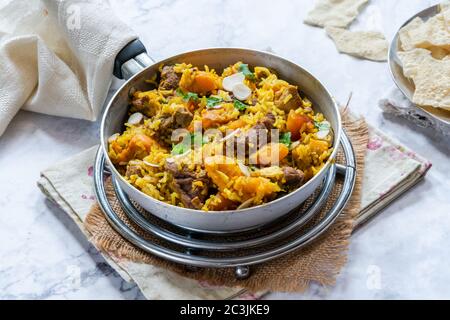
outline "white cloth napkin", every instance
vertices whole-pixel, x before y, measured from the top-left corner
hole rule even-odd
[[[450,136],[450,126],[438,121],[420,108],[411,103],[401,92],[398,88],[394,87],[389,91],[388,91],[387,95],[379,101],[379,106],[384,112],[405,118],[410,121],[421,127],[427,128],[431,128],[444,135]]]
[[[115,16],[106,0],[0,0],[0,86],[2,90],[0,97],[0,136],[19,109],[23,109],[52,115],[92,120],[96,120],[104,102],[111,82],[114,60],[118,52],[130,41],[137,38],[136,34]]]

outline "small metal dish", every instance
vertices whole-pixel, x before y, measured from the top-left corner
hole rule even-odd
[[[388,62],[391,74],[395,84],[405,96],[412,102],[412,99],[415,89],[414,83],[409,79],[404,76],[401,62],[397,54],[400,45],[399,34],[400,29],[417,17],[419,17],[426,21],[430,18],[441,12],[441,7],[439,4],[430,7],[418,13],[406,21],[397,31],[392,41],[389,49]],[[437,121],[445,125],[450,127],[450,112],[432,107],[425,107],[412,104]]]

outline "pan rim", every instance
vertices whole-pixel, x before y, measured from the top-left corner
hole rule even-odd
[[[160,61],[157,61],[143,69],[124,82],[120,88],[114,93],[103,112],[100,130],[101,147],[109,168],[115,179],[120,179],[120,181],[132,188],[146,199],[166,207],[185,211],[193,214],[204,215],[218,214],[217,215],[231,214],[235,215],[240,214],[248,214],[249,211],[253,211],[267,207],[277,202],[288,199],[304,189],[320,177],[324,171],[328,171],[335,160],[341,138],[342,130],[342,121],[337,102],[323,83],[304,67],[288,59],[272,53],[243,47],[209,47],[183,52],[169,57]],[[295,190],[281,197],[266,203],[247,208],[235,210],[207,211],[176,206],[151,197],[140,190],[124,179],[117,170],[110,159],[106,148],[107,144],[104,134],[106,127],[106,119],[113,104],[113,102],[122,91],[128,86],[129,82],[138,77],[150,68],[163,64],[166,62],[175,60],[180,57],[190,54],[197,54],[208,51],[241,51],[249,53],[255,53],[270,56],[283,62],[291,64],[301,69],[311,77],[316,80],[323,89],[325,94],[329,97],[336,112],[336,126],[339,132],[334,132],[333,150],[324,166],[319,171],[316,175],[303,185]]]

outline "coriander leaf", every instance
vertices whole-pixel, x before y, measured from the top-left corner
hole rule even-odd
[[[210,141],[208,137],[209,136],[204,135],[202,138],[202,145],[209,143]]]
[[[255,78],[254,72],[253,74],[249,69],[248,64],[241,64],[238,68],[239,71],[243,73],[246,78],[253,80],[255,80],[256,76]]]
[[[189,150],[190,150],[190,145],[187,144],[183,141],[177,144],[172,145],[172,149],[171,154],[174,155],[178,155],[183,154]]]
[[[325,121],[320,122],[316,121],[314,121],[314,123],[315,127],[319,129],[321,131],[325,130],[329,130],[330,129],[330,125],[329,122]]]
[[[208,138],[201,133],[199,132],[195,132],[197,133],[191,133],[191,140],[192,144],[196,145],[197,144],[203,145],[209,142]]]
[[[190,100],[195,101],[193,102],[198,101],[199,98],[197,94],[196,93],[188,92],[183,92],[179,87],[176,91],[177,95],[181,96],[185,102],[188,102]]]
[[[291,132],[285,132],[281,134],[279,138],[279,142],[286,145],[289,148],[291,144]]]
[[[182,98],[186,101],[187,101],[191,100],[195,102],[196,101],[199,99],[197,94],[195,93],[188,92],[186,95],[187,96]]]
[[[236,99],[234,99],[234,107],[240,111],[244,111],[247,107],[247,105]]]
[[[210,96],[212,97],[208,97],[207,100],[206,107],[209,108],[213,107],[217,105],[223,101],[224,100],[220,97],[216,97]]]
[[[176,94],[179,96],[184,97],[185,94],[181,88],[177,88],[176,90]]]

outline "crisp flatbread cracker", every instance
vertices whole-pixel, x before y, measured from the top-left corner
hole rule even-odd
[[[420,17],[416,17],[410,22],[405,26],[399,30],[399,36],[401,49],[404,51],[407,51],[415,49],[415,41],[412,37],[412,31],[417,30],[422,27],[424,23],[422,19]]]
[[[321,27],[330,26],[346,28],[357,16],[361,7],[369,1],[367,0],[318,0],[315,7],[308,13],[304,21],[307,24]]]
[[[405,51],[413,50],[415,48],[422,48],[431,50],[434,58],[443,59],[450,51],[450,7],[443,6],[444,11],[432,17],[425,22],[421,18],[417,17],[414,19],[399,31],[399,37],[401,45],[401,49]]]
[[[404,52],[397,52],[403,66],[403,72],[405,76],[413,80],[415,86],[415,90],[412,101],[416,104],[422,106],[430,106],[450,110],[450,56],[447,56],[441,60],[433,58],[429,50],[419,48]]]
[[[345,53],[357,57],[377,61],[387,61],[388,48],[389,44],[382,33],[373,31],[350,31],[345,29],[333,27],[326,27],[327,34],[332,38],[335,43],[337,48],[341,53]]]
[[[440,4],[440,9],[442,12],[447,10],[450,9],[450,1],[448,0],[446,0],[441,3]]]

